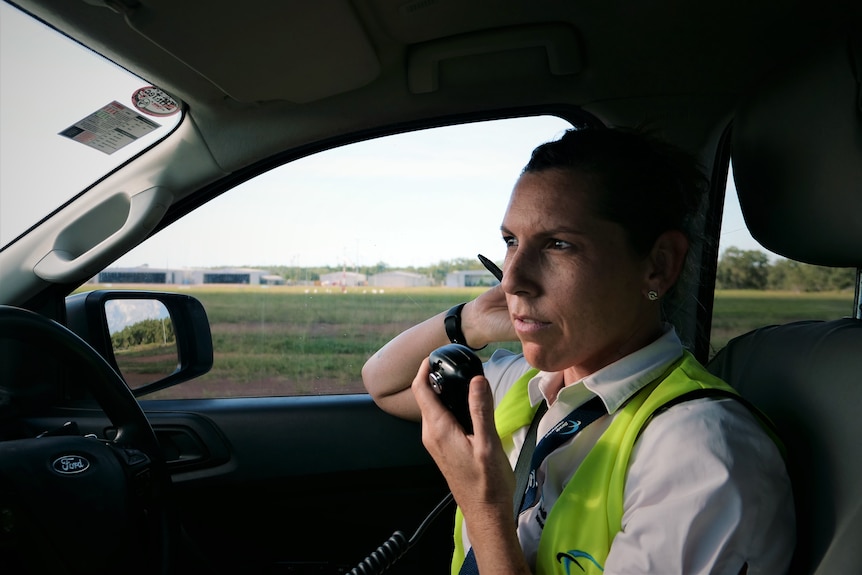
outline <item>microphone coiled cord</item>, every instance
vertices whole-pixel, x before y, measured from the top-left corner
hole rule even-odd
[[[409,549],[410,545],[404,534],[400,531],[396,531],[391,537],[349,572],[349,575],[375,575],[380,574],[390,567]]]
[[[348,573],[348,575],[379,575],[389,568],[409,550],[418,540],[430,524],[453,500],[452,494],[450,492],[429,514],[409,540],[408,541],[402,531],[397,531],[373,552]]]

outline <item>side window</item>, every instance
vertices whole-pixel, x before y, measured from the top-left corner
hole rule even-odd
[[[719,258],[712,326],[710,337],[712,356],[732,338],[762,326],[785,323],[801,320],[828,320],[847,316],[852,312],[855,280],[855,270],[850,268],[829,268],[810,265],[787,259],[770,251],[758,243],[748,232],[739,204],[731,167],[727,185],[721,234],[719,240]]]
[[[359,371],[369,355],[402,330],[457,303],[471,299],[496,282],[476,258],[480,253],[501,264],[504,253],[499,227],[512,186],[535,145],[554,138],[572,125],[556,117],[531,117],[453,126],[390,136],[333,149],[272,170],[220,196],[148,240],[97,276],[98,287],[149,289],[189,292],[202,302],[210,320],[214,349],[214,365],[209,374],[148,395],[146,399],[314,395],[364,392]]]

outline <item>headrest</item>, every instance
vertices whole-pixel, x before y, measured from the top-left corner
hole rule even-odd
[[[836,267],[862,268],[862,34],[846,32],[838,35],[764,83],[738,110],[732,128],[732,157],[734,178],[744,219],[753,237],[768,249],[787,258],[811,264]]]

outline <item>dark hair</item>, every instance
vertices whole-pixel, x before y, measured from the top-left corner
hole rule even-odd
[[[639,255],[647,254],[660,234],[669,230],[681,230],[691,241],[693,221],[698,214],[707,181],[695,160],[685,152],[642,133],[613,128],[588,128],[567,130],[560,139],[536,147],[522,173],[538,172],[551,169],[571,170],[589,178],[594,182],[589,194],[589,203],[600,217],[619,224],[625,229],[631,246]]]

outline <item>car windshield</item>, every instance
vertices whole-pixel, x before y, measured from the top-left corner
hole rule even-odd
[[[0,148],[0,246],[4,247],[56,209],[126,161],[168,134],[183,117],[178,102],[157,88],[59,33],[3,1],[0,5],[0,97],[2,104]]]

